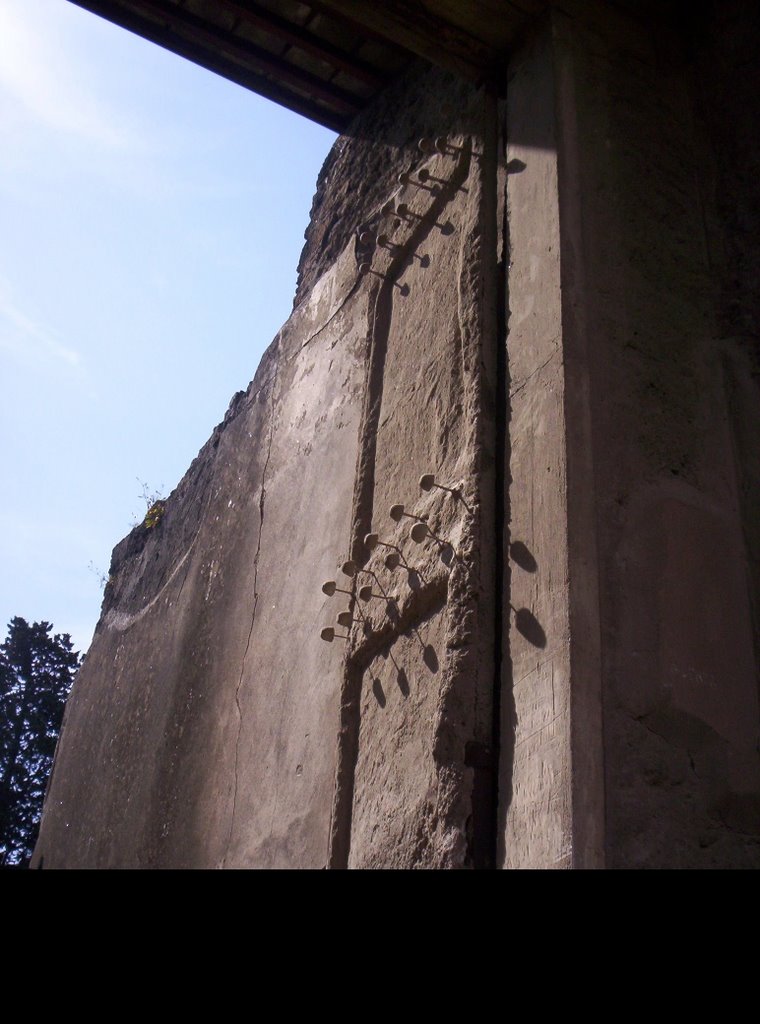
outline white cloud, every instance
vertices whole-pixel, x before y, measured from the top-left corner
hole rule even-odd
[[[53,331],[37,323],[17,307],[12,300],[10,287],[7,282],[0,279],[0,348],[22,357],[31,357],[38,362],[41,357],[58,359],[73,367],[78,366],[82,360],[80,354],[60,342]]]
[[[61,7],[61,0],[43,5],[40,0],[30,3],[26,0],[0,0],[0,86],[25,108],[26,113],[55,131],[75,136],[111,148],[123,148],[128,142],[125,133],[116,127],[106,111],[94,96],[94,86],[82,81],[82,71],[56,42],[56,26],[55,9]]]

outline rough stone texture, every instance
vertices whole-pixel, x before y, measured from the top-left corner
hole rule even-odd
[[[396,190],[398,173],[422,165],[418,142],[421,137],[454,136],[471,132],[469,99],[472,89],[449,73],[419,61],[386,89],[369,109],[354,121],[350,129],[337,140],[319,174],[303,251],[299,263],[295,305],[303,300],[315,282],[329,267],[363,223],[369,220],[389,195]]]
[[[477,137],[449,136],[449,151],[426,162],[433,181],[444,182],[439,195],[410,184],[399,194],[409,205],[408,221],[395,229],[394,243],[405,248],[378,251],[373,267],[383,275],[374,288],[373,371],[365,414],[366,462],[360,466],[355,513],[360,524],[354,554],[362,556],[361,534],[371,529],[400,549],[411,572],[401,567],[389,573],[382,561],[388,549],[377,548],[367,563],[378,589],[392,597],[391,615],[383,601],[371,601],[366,612],[373,636],[353,654],[349,666],[349,685],[356,688],[358,731],[349,866],[452,866],[473,862],[477,831],[485,824],[471,819],[470,796],[476,781],[466,748],[490,746],[493,677],[492,584],[478,578],[484,530],[490,548],[493,512],[487,499],[492,487],[493,452],[484,450],[483,432],[491,444],[490,421],[483,408],[482,346],[491,341],[483,310],[482,148]],[[408,513],[424,518],[434,536],[418,546],[408,537],[412,520],[391,521],[387,510],[400,501]],[[417,485],[421,474],[430,472],[459,495],[435,489],[425,495]],[[470,119],[482,137],[482,98],[470,99]]]
[[[68,708],[34,863],[54,866],[218,867],[460,866],[485,862],[492,826],[485,810],[483,773],[489,774],[493,677],[493,584],[480,552],[492,549],[493,452],[491,439],[492,393],[483,346],[494,349],[493,304],[482,277],[495,275],[495,260],[482,251],[494,232],[484,229],[483,96],[437,72],[428,73],[436,101],[412,102],[399,146],[400,123],[382,104],[337,145],[329,191],[318,199],[313,236],[325,227],[326,253],[314,240],[307,249],[308,287],[256,373],[174,493],[158,527],[139,527],[116,549],[100,624]],[[349,641],[322,642],[320,632],[346,606],[373,624],[372,636],[351,628]],[[408,567],[390,572],[362,543],[371,528],[402,549]],[[435,535],[418,545],[408,539],[410,518],[395,526],[387,511],[397,501],[425,520]],[[417,146],[426,110],[434,110],[430,131],[449,126],[447,150],[425,155]],[[371,582],[388,600],[323,595],[320,584],[331,577],[348,590]],[[384,170],[357,208],[353,202],[358,160]],[[427,471],[459,492],[421,491],[417,480]],[[358,242],[359,227],[388,233],[391,241],[375,245]],[[423,166],[432,177],[399,186],[396,176]],[[350,554],[363,569],[353,582],[338,569]],[[453,122],[469,124],[468,134],[452,133]],[[389,199],[407,210],[382,211]]]
[[[235,397],[226,417],[167,503],[164,519],[152,531],[139,526],[114,552],[110,584],[95,638],[69,703],[35,860],[50,866],[323,866],[327,855],[335,757],[333,738],[338,725],[340,650],[320,642],[317,627],[327,602],[319,587],[334,572],[347,545],[364,367],[366,298],[356,290],[356,264],[351,253],[320,281],[268,350],[248,391]]]
[[[758,334],[757,10],[746,1],[698,5],[685,18],[678,5],[565,0],[532,26],[511,54],[501,102],[420,63],[386,92],[337,143],[320,176],[293,314],[172,496],[156,528],[138,527],[115,551],[101,621],[68,705],[34,866],[355,867],[631,867],[760,866],[760,787],[758,691],[760,580]],[[318,637],[344,607],[355,620],[331,646]],[[404,557],[394,570],[363,539],[372,531]],[[410,538],[411,519],[388,516],[397,502],[431,530],[420,544]],[[440,151],[421,153],[419,136],[446,136]],[[328,598],[319,587],[330,577],[351,593]],[[423,472],[454,490],[420,491]],[[339,573],[349,555],[359,569],[355,578]]]

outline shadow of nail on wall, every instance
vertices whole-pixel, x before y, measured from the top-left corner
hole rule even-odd
[[[423,654],[423,660],[428,669],[433,673],[437,673],[439,668],[439,663],[437,655],[434,649],[431,645],[426,645]]]
[[[522,541],[511,541],[509,549],[511,558],[519,567],[528,572],[533,573],[537,571],[537,563],[533,555],[527,547]]]
[[[410,692],[410,688],[407,673],[403,668],[399,668],[397,672],[397,684],[400,691],[404,697],[408,697]]]
[[[518,632],[534,646],[542,649],[546,647],[547,639],[545,631],[533,613],[528,608],[522,608],[515,611],[515,624]]]
[[[527,608],[516,609],[512,606],[515,616],[515,624],[518,632],[534,646],[538,648],[545,648],[547,641],[546,633],[534,614]],[[525,543],[518,540],[509,542],[509,554],[511,559],[518,567],[527,572],[532,573],[537,572],[537,561]]]
[[[372,686],[372,691],[374,696],[381,708],[384,708],[386,704],[386,697],[381,682],[378,678],[374,678]]]

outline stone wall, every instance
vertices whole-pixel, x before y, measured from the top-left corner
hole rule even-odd
[[[492,387],[482,348],[494,349],[494,309],[482,279],[495,273],[492,230],[484,229],[484,96],[438,72],[418,70],[339,140],[321,178],[294,312],[266,354],[248,391],[236,396],[226,417],[173,494],[157,527],[139,527],[115,550],[101,621],[68,707],[35,861],[46,866],[206,867],[455,866],[483,862],[489,845],[488,788],[482,777],[490,755],[493,678],[493,584],[490,579],[493,517]],[[347,608],[355,621],[330,644],[319,636]],[[392,570],[383,561],[392,548],[365,546],[365,535],[374,531],[402,557]],[[420,135],[439,133],[446,126],[446,143],[421,151]],[[421,490],[418,479],[428,472],[449,489]],[[330,578],[351,594],[324,595],[321,584]],[[419,543],[408,536],[415,521],[430,531]],[[349,557],[360,570],[353,578],[340,572]],[[406,507],[398,522],[388,516],[398,502]],[[362,585],[373,590],[367,601],[356,598]]]
[[[387,90],[335,145],[318,181],[293,314],[166,505],[160,524],[139,527],[116,548],[100,623],[67,709],[34,864],[46,867],[703,867],[760,865],[758,662],[760,448],[757,327],[757,15],[750,3],[663,5],[566,0],[535,21],[512,50],[499,97],[419,63]],[[319,637],[340,609],[350,620],[330,644]]]

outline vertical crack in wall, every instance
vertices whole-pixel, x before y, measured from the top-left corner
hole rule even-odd
[[[451,838],[465,831],[466,845],[446,842],[448,865],[482,869],[494,866],[496,765],[499,736],[493,725],[495,662],[501,658],[496,639],[501,627],[494,608],[501,581],[500,554],[495,539],[501,527],[497,511],[497,495],[502,473],[499,463],[504,442],[497,435],[496,417],[500,414],[498,352],[500,338],[497,319],[498,285],[497,164],[497,106],[495,94],[482,93],[480,133],[473,138],[473,162],[469,230],[463,233],[458,270],[458,316],[465,385],[466,477],[472,492],[467,556],[452,574],[447,630],[447,667],[440,693],[434,748],[440,793],[448,794],[439,804],[438,814]]]
[[[266,478],[271,455],[274,430],[275,412],[274,408],[278,365],[276,360],[271,384],[269,433],[266,458],[263,466],[259,499],[259,526],[256,551],[254,558],[253,603],[250,626],[241,665],[240,673],[235,692],[235,700],[238,722],[235,750],[233,780],[233,796],[229,830],[222,866],[226,867],[232,840],[237,801],[239,752],[242,730],[242,710],[240,702],[240,693],[243,682],[245,666],[250,647],[255,622],[258,599],[258,574],[264,519],[264,507],[266,495]]]

